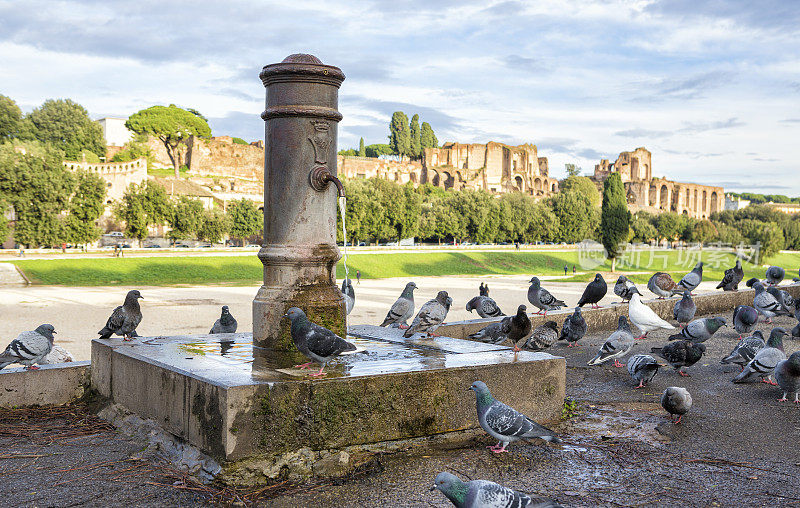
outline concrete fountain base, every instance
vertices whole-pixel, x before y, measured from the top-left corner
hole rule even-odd
[[[474,395],[468,388],[474,380],[484,380],[496,396],[543,423],[559,418],[565,392],[565,360],[545,353],[513,352],[510,348],[444,337],[418,340],[402,339],[401,330],[359,325],[350,329],[350,338],[361,351],[341,358],[327,367],[328,377],[310,380],[305,372],[290,367],[305,360],[298,355],[254,348],[251,334],[183,336],[142,338],[129,342],[95,339],[92,344],[91,383],[99,393],[145,418],[151,418],[167,430],[220,461],[262,463],[272,468],[282,456],[333,450],[459,432],[477,428]]]

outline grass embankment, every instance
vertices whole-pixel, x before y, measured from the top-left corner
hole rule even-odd
[[[107,258],[28,260],[13,261],[35,284],[75,286],[107,285],[256,284],[261,280],[262,266],[256,255],[250,256]],[[355,278],[355,270],[360,270],[363,278],[471,275],[563,275],[563,268],[566,263],[570,271],[574,264],[582,273],[564,280],[581,282],[590,280],[595,272],[610,272],[609,262],[590,270],[581,270],[578,252],[435,252],[365,253],[350,254],[347,259],[351,278]],[[617,267],[617,273],[646,272],[640,275],[629,275],[637,283],[645,283],[654,271],[669,271],[677,279],[690,270],[698,258],[674,251],[655,251],[652,261],[649,252],[642,252],[638,262]],[[698,253],[706,264],[703,275],[706,280],[721,279],[724,269],[734,265],[734,254],[705,250]],[[766,262],[786,267],[788,278],[796,276],[796,269],[800,264],[800,253],[777,254]],[[745,279],[753,276],[764,277],[764,268],[745,264]],[[337,278],[344,278],[344,268],[341,260],[337,267]]]

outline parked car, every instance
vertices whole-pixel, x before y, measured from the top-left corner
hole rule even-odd
[[[145,245],[144,248],[160,248],[162,247],[158,244],[147,244],[149,245]]]
[[[244,247],[251,248],[261,248],[261,246],[256,244],[249,244]]]
[[[360,242],[359,241],[358,246],[366,246],[366,243],[364,242]]]
[[[190,248],[190,246],[186,244],[180,243],[182,244],[176,244],[175,247],[178,248]]]
[[[112,232],[110,232],[105,235],[105,236],[116,237],[122,237],[124,236],[122,232],[116,231]]]

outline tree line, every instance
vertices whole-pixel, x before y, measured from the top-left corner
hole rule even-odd
[[[438,147],[438,140],[429,122],[420,122],[419,114],[414,114],[410,121],[405,113],[401,111],[393,112],[389,127],[389,144],[379,144],[365,145],[363,137],[359,140],[359,146],[357,150],[353,148],[339,151],[340,155],[367,157],[378,157],[382,155],[396,155],[413,159],[421,159],[425,148],[433,148]]]

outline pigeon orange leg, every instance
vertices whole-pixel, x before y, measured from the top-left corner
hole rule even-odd
[[[680,375],[683,377],[691,377],[690,375],[682,370],[679,370],[678,373]]]
[[[643,388],[645,387],[643,383],[643,379],[642,381],[641,379],[639,385],[634,388],[636,389]]]
[[[319,372],[314,373],[310,373],[309,376],[314,377],[320,377],[325,375],[327,374],[323,372],[325,365],[322,365],[322,366]]]
[[[39,370],[40,368],[38,366],[32,365],[24,368],[26,369],[24,370]]]
[[[782,398],[778,399],[779,402],[783,402],[788,401],[787,397],[787,393],[785,391]],[[796,401],[797,403],[797,400]]]
[[[296,365],[292,368],[303,369],[308,369],[309,367],[313,362],[307,362],[307,363]]]
[[[409,327],[409,325],[400,324],[399,326],[398,324],[398,328],[401,329],[408,329]]]
[[[613,366],[619,368],[623,367],[626,365],[619,362],[619,361],[615,359],[614,362]]]
[[[679,415],[678,419],[672,422],[676,425],[679,424],[680,424],[682,419],[682,415]]]

